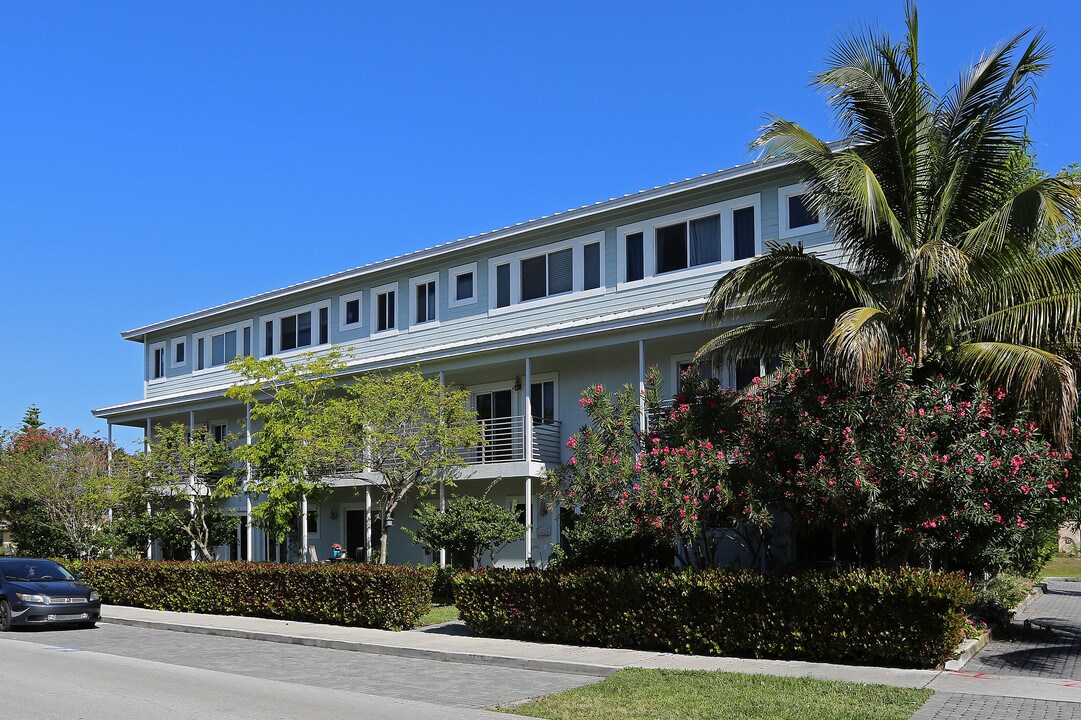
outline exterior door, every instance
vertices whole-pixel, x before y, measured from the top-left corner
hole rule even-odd
[[[348,558],[355,561],[364,561],[366,557],[365,519],[365,510],[361,509],[345,509],[346,542],[345,552]]]
[[[475,407],[478,419],[481,423],[486,444],[480,451],[485,463],[509,461],[513,459],[513,441],[512,390],[511,389],[477,393],[475,397]]]

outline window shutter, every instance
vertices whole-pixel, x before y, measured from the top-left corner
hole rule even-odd
[[[734,257],[737,261],[755,256],[755,212],[753,207],[737,209],[733,213],[734,253]]]
[[[625,240],[626,246],[626,257],[625,280],[630,282],[644,279],[644,244],[643,240],[644,236],[642,232],[636,232],[626,236]]]
[[[591,243],[584,246],[584,282],[583,289],[587,290],[599,288],[601,284],[601,268],[600,243]]]
[[[548,296],[571,292],[573,288],[573,248],[567,249],[552,253],[547,256],[548,264]]]
[[[509,306],[511,294],[510,281],[510,264],[503,264],[496,267],[496,307],[500,308]]]

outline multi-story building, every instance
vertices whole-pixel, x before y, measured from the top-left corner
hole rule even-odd
[[[673,388],[679,371],[714,331],[701,320],[705,300],[716,279],[764,251],[767,240],[800,241],[832,257],[837,251],[819,218],[807,210],[791,166],[771,160],[736,167],[440,245],[123,332],[122,338],[144,344],[144,398],[93,411],[111,425],[137,426],[152,436],[156,427],[175,422],[205,425],[215,434],[245,436],[245,407],[222,394],[237,378],[224,366],[238,354],[287,358],[337,347],[349,354],[351,373],[417,366],[451,386],[467,389],[489,443],[465,454],[469,464],[448,493],[481,493],[494,482],[488,497],[520,511],[529,531],[497,555],[500,565],[545,564],[560,536],[560,517],[536,498],[537,481],[548,468],[567,459],[566,439],[587,420],[578,400],[586,385],[640,385],[647,366],[659,366],[666,388]],[[305,519],[307,543],[324,559],[332,543],[341,543],[352,557],[371,553],[381,522],[370,500],[380,489],[365,479],[336,479],[329,495],[311,502]],[[232,547],[220,549],[222,558],[281,559],[282,551],[244,520]],[[400,528],[410,523],[411,504],[398,511],[388,542],[388,560],[397,563],[433,561]],[[721,381],[739,387],[761,371],[760,358],[731,358],[721,371]],[[237,500],[236,511],[246,517],[257,498]]]

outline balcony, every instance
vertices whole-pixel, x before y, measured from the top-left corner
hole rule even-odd
[[[513,416],[476,421],[481,425],[485,445],[466,449],[462,454],[469,465],[486,465],[495,463],[520,462],[525,460],[525,416]],[[561,435],[560,422],[556,421],[541,422],[534,419],[532,437],[532,461],[557,464],[561,461]]]

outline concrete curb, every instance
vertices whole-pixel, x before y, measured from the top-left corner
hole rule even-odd
[[[408,658],[426,659],[465,664],[483,665],[557,673],[584,675],[602,678],[611,675],[623,667],[565,661],[458,652],[425,648],[394,646],[359,641],[337,640],[237,629],[103,616],[100,622],[113,624],[207,635],[290,644]]]
[[[944,663],[944,669],[948,671],[954,671],[961,670],[964,666],[970,660],[984,648],[991,639],[991,631],[989,630],[981,634],[979,638],[964,641],[958,648],[955,658]]]

